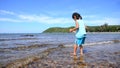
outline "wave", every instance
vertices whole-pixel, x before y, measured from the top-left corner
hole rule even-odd
[[[33,40],[38,38],[18,38],[16,39],[0,39],[0,41],[6,41],[17,40]]]
[[[37,48],[41,48],[41,49],[49,46],[53,44],[31,44],[33,45],[25,46],[26,45],[17,47],[5,48],[0,48],[0,53],[5,52],[3,53],[9,52],[9,53],[14,50],[15,51],[22,51],[29,50]]]
[[[85,46],[90,46],[95,45],[106,44],[119,43],[120,43],[120,40],[112,40],[108,41],[102,41],[98,42],[88,43],[82,44]],[[74,44],[70,45],[72,44],[68,45],[63,45],[66,47],[72,47],[73,45]]]
[[[106,44],[119,43],[120,41],[120,40],[113,40],[109,41],[104,41],[92,43],[83,44],[87,46],[94,45]]]

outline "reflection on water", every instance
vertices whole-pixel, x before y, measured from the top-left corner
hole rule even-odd
[[[84,59],[84,56],[78,56],[80,57],[75,56],[73,57],[74,63],[75,68],[87,68],[87,64]]]

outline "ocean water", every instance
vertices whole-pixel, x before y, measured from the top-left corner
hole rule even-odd
[[[25,57],[39,53],[47,49],[56,47],[61,44],[65,45],[74,44],[75,36],[75,34],[73,33],[18,33],[14,34],[10,33],[11,34],[0,34],[0,64],[6,64],[10,62],[15,60],[24,58]],[[120,40],[120,33],[88,33],[85,41],[86,44],[93,43],[105,42],[109,41]]]
[[[23,46],[23,45],[28,46],[35,43],[40,44],[73,44],[75,39],[74,33],[39,33],[41,34],[37,33],[29,34],[22,33],[20,34],[0,34],[0,48],[12,48],[16,47]],[[89,33],[87,34],[86,43],[97,42],[105,41],[116,40],[120,40],[120,33]]]

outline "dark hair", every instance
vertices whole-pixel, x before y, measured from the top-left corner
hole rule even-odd
[[[79,13],[75,12],[72,14],[72,16],[73,20],[75,15],[78,20],[79,18],[82,19],[81,15]]]

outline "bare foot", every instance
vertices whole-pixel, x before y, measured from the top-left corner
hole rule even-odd
[[[77,54],[75,53],[69,53],[73,56],[77,56]]]
[[[83,53],[80,53],[81,56],[83,56]]]
[[[73,56],[78,56],[75,54],[73,54]]]

